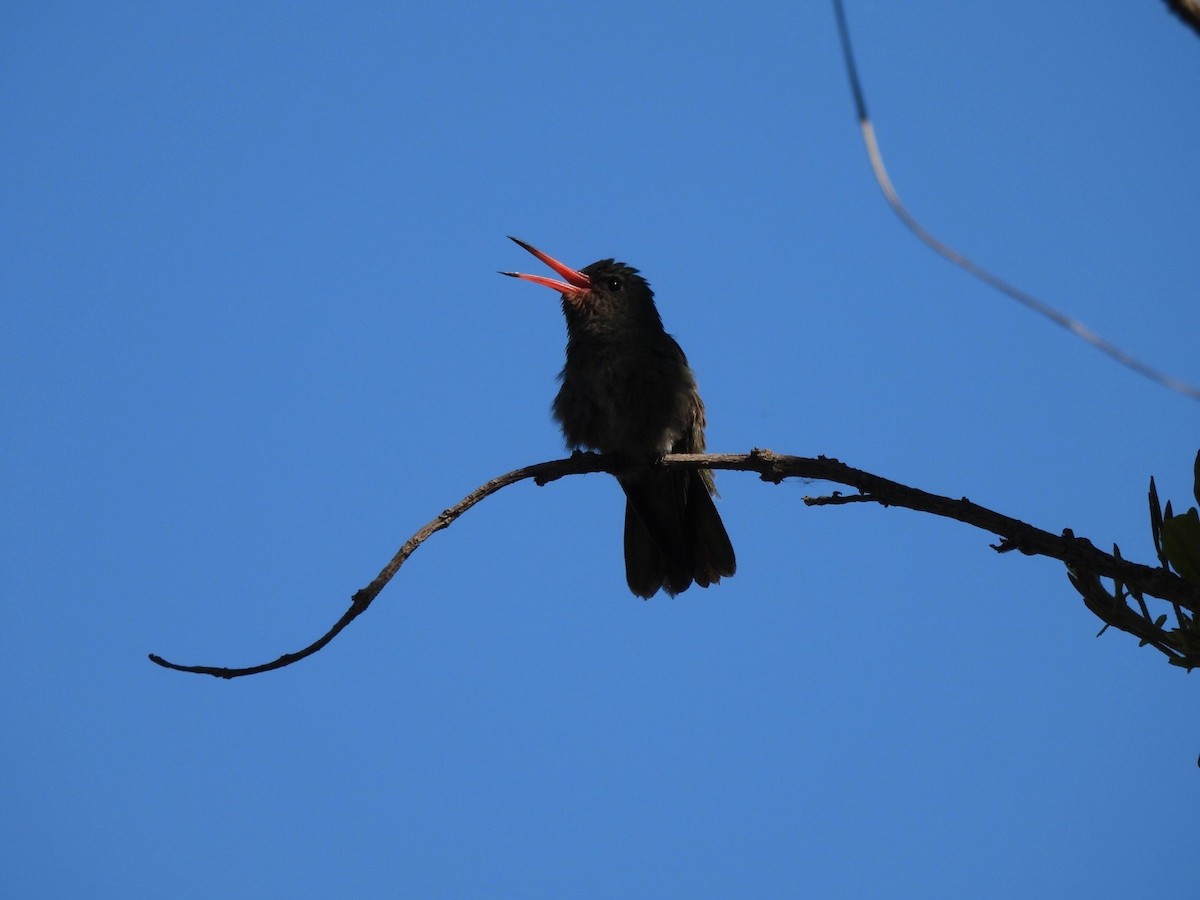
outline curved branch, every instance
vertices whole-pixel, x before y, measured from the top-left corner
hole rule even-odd
[[[531,478],[541,485],[568,475],[608,470],[609,462],[599,455],[578,453],[567,459],[545,462],[518,469],[492,479],[469,494],[456,504],[444,511],[409,538],[370,584],[356,592],[351,599],[351,605],[339,620],[321,637],[301,650],[285,654],[270,662],[248,667],[235,668],[200,665],[184,665],[171,662],[156,654],[148,655],[151,661],[165,668],[188,673],[205,674],[227,679],[257,674],[285,667],[305,658],[320,650],[356,618],[364,612],[414,551],[435,533],[446,528],[468,510],[487,497],[512,484]]]
[[[963,499],[939,496],[853,468],[837,460],[820,456],[813,458],[781,455],[762,448],[746,454],[673,454],[663,457],[660,464],[669,467],[700,468],[757,472],[763,480],[778,484],[788,478],[830,481],[858,489],[859,495],[803,498],[806,505],[816,506],[866,502],[902,507],[960,521],[1000,536],[997,552],[1017,550],[1030,555],[1042,555],[1065,562],[1070,572],[1109,577],[1140,592],[1169,601],[1194,612],[1200,610],[1200,592],[1166,568],[1152,568],[1102,552],[1086,539],[1076,537],[1067,529],[1060,537]],[[508,486],[531,478],[540,486],[569,475],[616,471],[621,463],[616,458],[590,453],[575,453],[569,458],[544,462],[517,469],[488,481],[442,513],[410,537],[372,582],[352,595],[350,607],[324,635],[306,647],[263,664],[241,668],[178,664],[151,653],[150,661],[173,670],[230,679],[283,668],[309,656],[323,648],[370,605],[406,561],[432,535],[448,527],[474,505]],[[1121,622],[1101,616],[1107,622],[1130,632]]]

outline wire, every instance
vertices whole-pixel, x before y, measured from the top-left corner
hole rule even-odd
[[[860,128],[873,173],[889,205],[905,225],[924,243],[946,259],[1007,296],[1056,323],[1123,365],[1156,382],[1187,397],[1200,401],[1200,389],[1167,374],[1143,362],[1100,336],[1081,322],[1061,312],[995,275],[942,242],[923,227],[901,202],[888,176],[871,121],[868,114],[854,58],[842,0],[833,0],[843,53]]]

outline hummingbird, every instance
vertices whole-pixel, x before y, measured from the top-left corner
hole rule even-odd
[[[702,453],[705,449],[705,409],[692,371],[679,344],[664,329],[650,285],[637,269],[609,257],[575,270],[520,239],[509,238],[555,271],[562,279],[516,272],[499,273],[558,290],[567,330],[566,357],[552,409],[569,450],[595,450],[619,459],[617,478],[626,495],[624,549],[627,584],[634,595],[648,599],[661,589],[673,597],[695,584],[704,588],[736,573],[735,553],[713,500],[715,486],[711,471],[667,468],[657,464],[666,453]]]

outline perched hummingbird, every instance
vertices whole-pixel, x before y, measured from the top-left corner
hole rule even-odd
[[[692,372],[678,343],[664,330],[649,284],[632,266],[606,258],[576,271],[519,239],[510,238],[565,279],[511,272],[500,273],[559,290],[568,333],[565,364],[560,375],[561,386],[552,407],[569,448],[595,450],[622,459],[618,480],[626,494],[624,545],[627,582],[633,594],[648,599],[661,588],[673,597],[695,583],[704,588],[736,572],[735,553],[711,497],[715,490],[711,471],[664,468],[656,463],[666,453],[702,453],[705,448],[705,410]]]

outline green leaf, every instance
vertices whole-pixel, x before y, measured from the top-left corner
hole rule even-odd
[[[1161,530],[1163,549],[1165,556],[1178,574],[1196,586],[1200,588],[1200,515],[1195,508],[1191,508],[1187,513],[1164,519]]]

